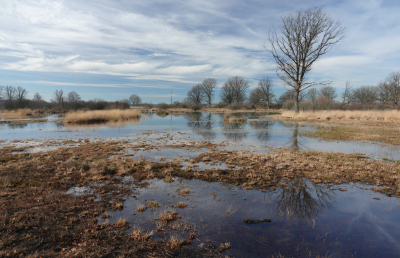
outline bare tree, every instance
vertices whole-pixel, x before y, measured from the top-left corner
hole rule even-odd
[[[7,86],[5,87],[4,88],[4,93],[3,93],[5,101],[5,108],[8,109],[12,109],[14,108],[14,104],[16,97],[16,88],[12,86]]]
[[[389,75],[387,78],[387,82],[390,87],[391,93],[391,102],[393,103],[393,107],[394,105],[398,106],[399,105],[400,97],[400,72],[394,72],[390,74]]]
[[[306,89],[316,85],[328,85],[330,81],[314,82],[309,82],[306,75],[311,69],[312,64],[322,56],[329,52],[333,46],[344,38],[344,32],[345,28],[341,26],[339,22],[333,20],[331,16],[319,8],[312,8],[304,10],[300,10],[294,13],[281,16],[281,22],[278,27],[282,35],[278,36],[276,28],[272,26],[269,33],[269,41],[271,45],[271,49],[265,49],[271,53],[277,65],[276,73],[283,81],[286,86],[293,89],[295,97],[295,111],[299,113],[299,94]]]
[[[256,88],[252,90],[251,90],[248,101],[249,101],[249,103],[256,105],[260,104],[262,101],[262,93],[260,88],[258,87]]]
[[[129,101],[133,106],[137,106],[141,104],[141,102],[142,102],[140,97],[136,94],[134,94],[129,97]]]
[[[374,103],[377,99],[377,92],[378,88],[374,86],[361,86],[353,91],[353,94],[354,100],[363,104],[370,104]]]
[[[266,78],[262,78],[258,83],[258,87],[260,90],[262,94],[262,101],[266,103],[269,110],[271,103],[275,97],[275,95],[272,91],[272,82],[267,76]]]
[[[202,89],[202,84],[198,84],[194,86],[193,86],[189,92],[187,94],[188,99],[191,103],[200,104],[201,104],[204,98],[204,93]]]
[[[0,86],[0,100],[3,100],[4,98],[5,92],[4,94],[5,90],[5,87],[4,86]]]
[[[390,103],[392,99],[392,88],[390,84],[385,81],[380,83],[379,83],[377,87],[377,99],[382,103]]]
[[[295,99],[295,95],[293,91],[292,90],[288,90],[285,92],[279,97],[278,102],[281,106],[285,101],[289,100],[293,100]],[[304,92],[300,92],[300,94],[298,96],[298,100],[301,101],[306,97],[306,94]]]
[[[67,100],[70,108],[74,109],[78,109],[80,105],[81,98],[79,94],[74,91],[70,92],[69,92],[67,96]]]
[[[80,101],[81,99],[80,95],[74,91],[68,93],[67,98],[68,102],[73,103]]]
[[[246,98],[246,91],[249,87],[249,83],[248,82],[244,77],[236,76],[228,79],[226,83],[223,86],[220,94],[221,102],[225,104],[242,103]]]
[[[350,104],[351,100],[353,99],[352,94],[353,96],[353,91],[351,85],[350,86],[350,81],[346,81],[345,89],[341,96],[342,100],[342,103],[345,104]]]
[[[305,97],[311,101],[312,105],[314,105],[317,97],[318,95],[318,90],[314,88],[312,88],[309,90],[308,91]]]
[[[54,100],[63,111],[64,109],[64,102],[63,91],[62,89],[60,90],[56,90],[54,93]]]
[[[216,89],[217,84],[216,80],[212,78],[207,78],[209,79],[205,79],[202,83],[202,89],[204,96],[204,98],[209,106],[210,107],[211,107],[214,94],[213,91],[215,87]]]
[[[34,95],[34,96],[32,100],[33,106],[36,108],[42,108],[43,106],[43,102],[44,102],[41,95],[37,92]]]
[[[321,95],[322,95],[328,98],[329,100],[333,101],[337,96],[335,88],[331,86],[325,85],[321,87],[319,91]]]

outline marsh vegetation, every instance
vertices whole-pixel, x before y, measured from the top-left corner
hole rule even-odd
[[[304,132],[318,132],[319,128],[270,120],[257,113],[229,113],[236,121],[224,119],[225,114],[195,113],[160,115],[149,113],[141,114],[141,120],[131,124],[98,127],[67,127],[60,123],[28,124],[23,129],[4,126],[0,131],[11,139],[1,141],[0,158],[0,174],[1,222],[1,254],[55,256],[133,256],[180,257],[197,256],[216,257],[228,255],[239,257],[250,255],[254,257],[293,256],[323,256],[327,253],[337,256],[350,257],[356,253],[363,256],[383,254],[388,257],[397,255],[398,251],[392,239],[399,237],[397,227],[399,209],[397,199],[400,193],[398,156],[388,147],[365,143],[327,142],[304,136]],[[24,132],[25,138],[19,134],[13,140],[11,132]],[[246,223],[242,221],[272,221],[268,223]],[[332,150],[325,150],[326,146],[332,146]],[[235,119],[244,119],[242,124]],[[390,161],[381,158],[390,157]]]

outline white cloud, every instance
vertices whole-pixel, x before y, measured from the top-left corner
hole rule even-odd
[[[136,84],[139,80],[176,82],[178,84],[191,85],[209,77],[213,77],[222,82],[231,76],[242,76],[250,78],[258,78],[275,74],[275,65],[263,47],[267,42],[267,34],[270,22],[276,22],[281,13],[289,12],[301,7],[318,6],[324,5],[326,10],[347,27],[346,34],[347,38],[334,47],[330,54],[315,63],[309,77],[322,78],[329,78],[340,86],[345,78],[361,84],[374,84],[391,71],[400,67],[399,62],[393,58],[400,56],[400,37],[398,33],[400,26],[397,20],[398,6],[375,0],[359,0],[336,3],[326,0],[311,0],[295,5],[289,0],[282,0],[279,4],[255,0],[251,1],[180,1],[167,3],[163,1],[138,1],[122,2],[107,0],[69,1],[39,0],[15,0],[4,2],[0,12],[0,59],[0,69],[18,71],[72,73],[86,73],[94,75],[113,75],[131,79]]]

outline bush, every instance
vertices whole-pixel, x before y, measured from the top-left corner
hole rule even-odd
[[[193,111],[197,111],[201,109],[202,107],[202,105],[200,104],[193,104],[192,103],[191,108]]]
[[[165,109],[169,108],[169,105],[165,103],[161,102],[163,103],[159,103],[156,107],[160,109]]]

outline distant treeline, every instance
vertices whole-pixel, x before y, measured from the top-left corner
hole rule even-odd
[[[53,109],[61,111],[68,110],[88,109],[89,110],[118,109],[124,109],[129,108],[130,105],[139,105],[141,102],[141,98],[134,94],[128,99],[124,99],[120,101],[111,101],[111,102],[100,99],[94,99],[86,101],[82,100],[79,94],[74,91],[72,91],[66,94],[61,90],[56,90],[53,94],[53,98],[49,101],[44,100],[39,93],[35,93],[32,99],[27,99],[28,91],[22,87],[6,86],[0,86],[0,108],[7,109],[7,110],[28,108],[35,109]]]

